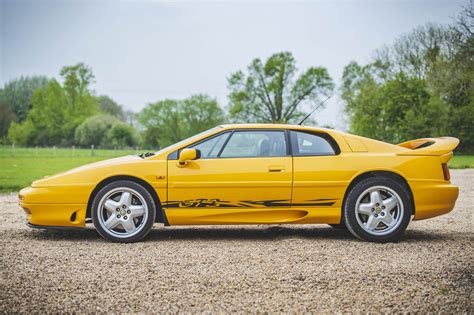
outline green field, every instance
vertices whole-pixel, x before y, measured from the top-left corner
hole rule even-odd
[[[60,148],[56,149],[48,148],[14,148],[10,147],[0,147],[0,192],[8,192],[17,191],[22,188],[30,185],[33,180],[37,179],[86,164],[110,158],[133,154],[137,154],[139,151],[131,150],[98,150],[84,149]]]
[[[48,148],[14,148],[13,147],[0,147],[0,192],[8,192],[17,191],[22,188],[30,185],[33,180],[37,179],[89,163],[120,156],[135,154],[142,151],[128,150],[96,150],[84,149],[60,148],[56,149]],[[457,155],[449,162],[450,168],[474,168],[474,156],[467,156]]]
[[[448,166],[452,169],[457,169],[474,168],[474,155],[455,155],[450,161]]]

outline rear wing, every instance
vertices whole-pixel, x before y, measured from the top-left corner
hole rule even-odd
[[[429,156],[443,156],[449,154],[449,159],[452,155],[452,151],[454,151],[459,144],[459,139],[452,137],[441,137],[439,138],[426,138],[413,140],[405,142],[398,144],[398,146],[408,149],[409,150],[397,153],[397,155],[401,155],[418,156],[422,155]]]

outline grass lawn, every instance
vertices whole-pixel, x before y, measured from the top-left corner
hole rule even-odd
[[[30,185],[33,180],[42,178],[47,175],[51,175],[60,172],[86,164],[110,158],[132,154],[136,154],[138,151],[130,150],[99,150],[81,149],[63,148],[59,149],[45,148],[14,148],[4,146],[0,148],[0,192],[13,192]],[[449,163],[450,168],[474,168],[474,156],[460,155],[456,155]]]
[[[474,155],[455,155],[450,161],[448,166],[452,169],[474,168]]]
[[[70,148],[66,149],[38,148],[22,148],[0,147],[0,192],[8,192],[17,191],[22,188],[30,185],[33,180],[40,179],[47,175],[51,175],[63,171],[86,164],[110,158],[132,154],[136,154],[136,151],[110,150],[94,150],[94,153],[89,149],[74,149]]]

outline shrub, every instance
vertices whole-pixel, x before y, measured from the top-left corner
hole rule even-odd
[[[140,141],[140,137],[138,133],[134,127],[126,123],[121,122],[117,122],[108,130],[106,134],[105,139],[107,146],[116,147],[132,147],[138,145]]]
[[[107,133],[115,124],[120,123],[118,119],[110,115],[105,114],[101,114],[90,117],[77,127],[75,131],[75,143],[81,146],[89,146],[93,145],[97,146],[103,144],[107,144],[105,139]]]

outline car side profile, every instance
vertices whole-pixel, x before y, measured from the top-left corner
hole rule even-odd
[[[447,137],[419,139],[395,145],[334,130],[296,125],[264,124],[235,124],[218,126],[152,154],[122,157],[90,164],[36,181],[19,192],[19,204],[28,216],[28,226],[40,228],[84,228],[91,220],[99,234],[110,241],[134,242],[146,237],[156,221],[167,225],[276,224],[329,224],[337,228],[346,228],[355,236],[363,240],[378,242],[396,241],[400,238],[411,220],[421,220],[447,213],[453,209],[458,195],[458,188],[451,183],[447,164],[459,142],[456,138]]]

